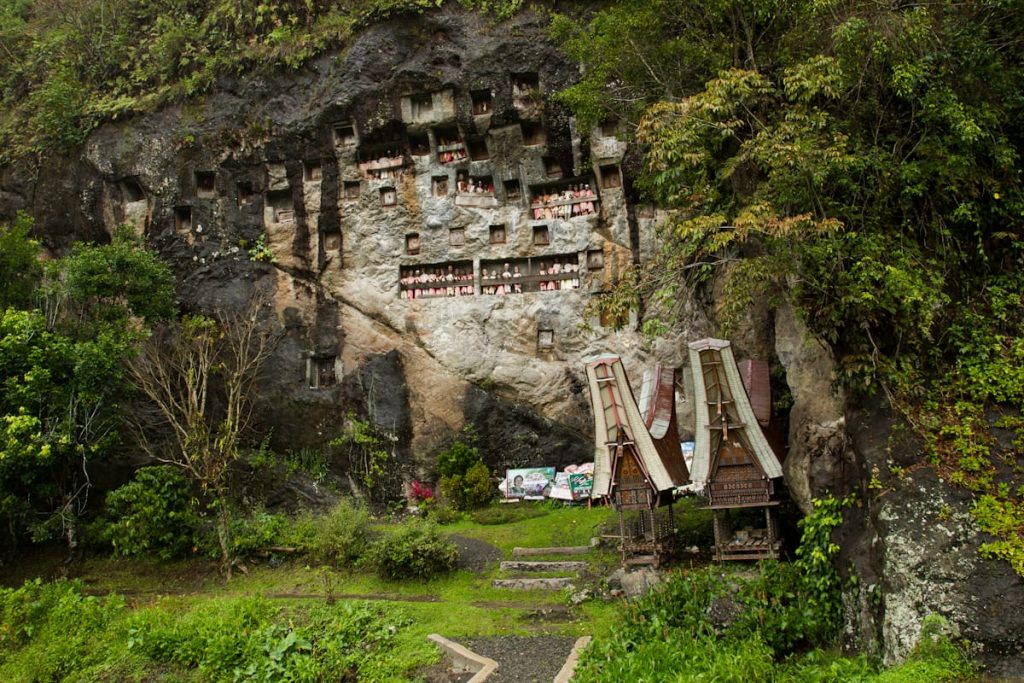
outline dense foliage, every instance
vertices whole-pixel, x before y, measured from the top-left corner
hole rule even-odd
[[[494,497],[496,490],[491,480],[490,471],[483,461],[476,443],[476,433],[468,426],[453,441],[449,448],[438,454],[439,487],[445,503],[456,510],[468,510],[486,506]]]
[[[653,681],[676,680],[753,681],[776,680],[823,681],[964,681],[974,671],[968,654],[942,634],[932,617],[908,665],[880,673],[864,658],[844,659],[831,650],[843,621],[840,582],[832,563],[839,547],[830,541],[831,532],[842,522],[842,502],[831,498],[815,502],[815,511],[802,522],[803,533],[797,561],[790,563],[765,563],[756,575],[729,572],[723,566],[674,573],[660,589],[630,604],[623,625],[606,638],[598,639],[585,654],[574,679],[584,683],[595,681]]]
[[[88,503],[91,462],[109,455],[123,431],[122,405],[130,389],[123,363],[145,334],[146,325],[174,312],[173,278],[168,269],[127,233],[118,233],[108,245],[77,245],[68,256],[48,263],[44,274],[36,262],[38,246],[26,237],[25,220],[20,218],[14,227],[0,229],[0,260],[20,268],[21,277],[7,293],[9,307],[0,312],[0,513],[11,544],[30,534],[33,539],[63,538],[72,549],[78,544],[78,522]]]
[[[102,524],[102,537],[112,545],[117,554],[128,556],[156,556],[167,559],[184,555],[195,546],[199,520],[196,501],[192,494],[189,482],[178,469],[168,466],[141,467],[135,474],[132,481],[107,494],[106,513],[110,520]]]
[[[1018,431],[1024,402],[1018,379],[1024,336],[1020,267],[1024,242],[1024,204],[1019,167],[1024,144],[1017,122],[1024,111],[1024,5],[1018,0],[987,0],[964,4],[932,2],[885,6],[869,2],[716,2],[693,4],[658,0],[617,2],[583,22],[559,16],[551,28],[567,51],[585,66],[583,80],[560,96],[586,122],[621,117],[644,153],[634,190],[671,211],[655,261],[626,279],[599,304],[611,318],[643,306],[646,329],[653,334],[678,321],[687,288],[698,288],[712,277],[729,295],[718,315],[721,332],[728,335],[755,296],[793,303],[812,331],[835,350],[845,384],[855,391],[882,389],[927,443],[934,462],[978,495],[977,521],[1000,540],[988,549],[1024,572],[1024,536],[1019,444],[997,457],[992,456],[991,415]]]
[[[30,582],[18,589],[0,589],[0,676],[9,681],[49,680],[58,681],[134,680],[276,681],[367,680],[385,679],[391,673],[386,660],[398,630],[409,623],[400,610],[359,603],[316,605],[294,610],[278,607],[261,597],[223,598],[202,601],[184,610],[161,604],[130,611],[120,597],[97,598],[84,596],[81,585],[69,582],[44,583]]]
[[[454,569],[458,554],[457,548],[433,524],[413,519],[404,523],[398,528],[388,532],[368,547],[363,559],[366,564],[373,567],[383,579],[428,579],[436,575],[448,572]]]
[[[343,500],[321,517],[309,512],[302,512],[293,522],[283,539],[285,543],[291,544],[315,562],[347,566],[352,566],[364,552],[369,542],[370,518],[366,510],[351,503]]]

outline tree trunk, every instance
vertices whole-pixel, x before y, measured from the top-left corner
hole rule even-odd
[[[231,544],[230,513],[228,506],[227,493],[225,487],[218,487],[216,497],[218,507],[217,514],[217,533],[221,554],[221,570],[229,582],[232,577],[232,571],[233,559],[231,551]]]

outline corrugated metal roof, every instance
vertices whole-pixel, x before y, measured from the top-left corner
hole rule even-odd
[[[760,426],[767,426],[771,418],[771,394],[769,365],[767,361],[751,359],[746,359],[738,363],[739,372],[753,411]]]

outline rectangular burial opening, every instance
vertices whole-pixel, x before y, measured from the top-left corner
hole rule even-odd
[[[432,192],[435,197],[444,197],[448,195],[448,188],[449,180],[447,176],[434,176],[432,179]]]
[[[123,201],[126,203],[132,203],[146,201],[145,193],[136,179],[128,178],[121,181],[120,186]]]
[[[192,211],[191,207],[185,206],[180,206],[174,208],[175,228],[178,233],[183,233],[191,231],[192,225]]]
[[[493,225],[489,227],[489,244],[506,244],[506,229],[505,225]]]
[[[524,145],[529,146],[544,145],[546,142],[546,133],[543,125],[539,122],[529,121],[521,122],[522,136],[523,134]]]
[[[272,211],[273,217],[273,221],[280,223],[289,222],[294,220],[294,210],[292,196],[290,190],[278,190],[267,193],[267,203]]]
[[[619,128],[619,121],[613,118],[609,118],[601,122],[600,127],[601,136],[607,138],[613,138],[617,136]]]
[[[518,179],[504,180],[504,189],[507,200],[512,201],[519,201],[522,197],[522,193],[520,181]]]
[[[430,115],[433,110],[433,98],[431,93],[412,95],[410,98],[411,111],[413,118],[419,118]]]
[[[531,272],[529,259],[502,259],[498,260],[481,260],[481,293],[487,295],[521,294],[525,291],[533,291],[537,288],[535,281],[530,277]]]
[[[604,255],[603,250],[597,249],[588,250],[586,254],[586,267],[588,271],[601,271],[604,267]]]
[[[395,188],[391,187],[380,188],[380,198],[381,206],[389,207],[397,205],[397,192]]]
[[[409,139],[410,149],[413,156],[428,156],[430,152],[429,136],[425,133],[420,133],[418,134],[410,134]]]
[[[481,137],[474,138],[469,138],[467,142],[470,159],[474,161],[480,161],[489,159],[490,157],[485,138]]]
[[[538,351],[544,351],[553,349],[554,345],[554,333],[552,329],[542,328],[538,328],[537,333],[537,347]]]
[[[322,178],[322,166],[320,160],[308,160],[303,163],[303,178],[305,182],[319,182]]]
[[[512,74],[513,98],[528,97],[539,91],[539,78],[537,72],[522,72]]]
[[[195,171],[195,177],[196,193],[198,197],[205,198],[211,198],[215,196],[216,192],[216,174],[212,171]]]
[[[554,157],[544,157],[543,161],[545,172],[548,178],[563,178],[563,170],[559,161]]]
[[[465,246],[465,228],[451,228],[449,231],[449,245],[453,247],[461,247]]]
[[[439,297],[471,296],[475,294],[473,268],[472,261],[454,261],[438,264],[423,264],[401,267],[399,271],[400,295],[402,299],[413,299]]]
[[[254,201],[256,194],[254,185],[252,181],[239,181],[237,184],[237,202],[240,207],[250,204]]]
[[[307,357],[307,378],[309,388],[314,389],[327,388],[336,385],[336,355],[314,354]]]
[[[465,144],[457,127],[453,126],[447,126],[434,129],[434,135],[437,146],[438,163],[446,164],[458,162],[464,160],[467,156]]]
[[[538,225],[533,226],[532,237],[532,244],[536,246],[545,246],[550,244],[550,237],[548,225]]]
[[[493,196],[494,192],[493,177],[490,175],[483,175],[469,176],[467,184],[464,175],[460,175],[460,179],[462,183],[458,188],[461,193],[478,194],[489,196]]]
[[[343,198],[348,201],[356,201],[360,198],[361,190],[361,183],[358,181],[343,181]]]
[[[335,144],[339,146],[353,146],[357,143],[354,127],[350,124],[335,124],[333,131]]]
[[[405,250],[407,255],[417,255],[420,251],[420,235],[417,233],[406,234],[405,241]]]
[[[472,105],[472,113],[475,115],[482,115],[491,113],[493,102],[493,92],[489,89],[482,89],[480,90],[474,90],[470,93]]]
[[[622,183],[621,171],[617,165],[604,165],[600,166],[601,187],[605,189],[621,188]]]
[[[323,232],[323,249],[325,253],[336,253],[340,252],[342,239],[341,232],[337,230]]]

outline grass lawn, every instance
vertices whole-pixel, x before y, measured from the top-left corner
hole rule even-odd
[[[126,629],[121,621],[140,614],[161,619],[187,619],[189,614],[255,597],[265,599],[278,615],[277,619],[300,625],[307,610],[317,605],[371,604],[401,623],[390,642],[386,667],[366,663],[360,671],[360,680],[405,680],[420,665],[436,662],[440,656],[425,636],[434,632],[455,640],[479,636],[544,634],[573,636],[606,634],[620,612],[616,604],[592,600],[570,608],[567,591],[512,590],[493,588],[492,579],[504,576],[495,560],[478,571],[462,569],[432,580],[383,580],[366,568],[345,569],[310,565],[302,557],[278,558],[251,562],[229,582],[218,576],[213,563],[204,558],[167,562],[97,556],[86,559],[73,573],[81,581],[86,595],[96,596],[102,602],[125,600],[124,614],[111,622],[107,636],[95,638],[96,642],[118,642]],[[615,515],[608,508],[568,508],[524,503],[494,507],[442,527],[444,533],[482,541],[500,550],[500,556],[509,559],[515,546],[586,546]],[[618,554],[596,549],[584,557],[549,557],[587,561],[592,567],[577,583],[581,587],[606,575]],[[141,667],[147,680],[191,680],[190,668],[170,668],[165,676],[148,664]],[[17,652],[5,654],[0,643],[0,661],[10,680],[19,680]],[[384,531],[396,523],[382,522],[374,526]],[[119,677],[134,678],[120,670]]]

